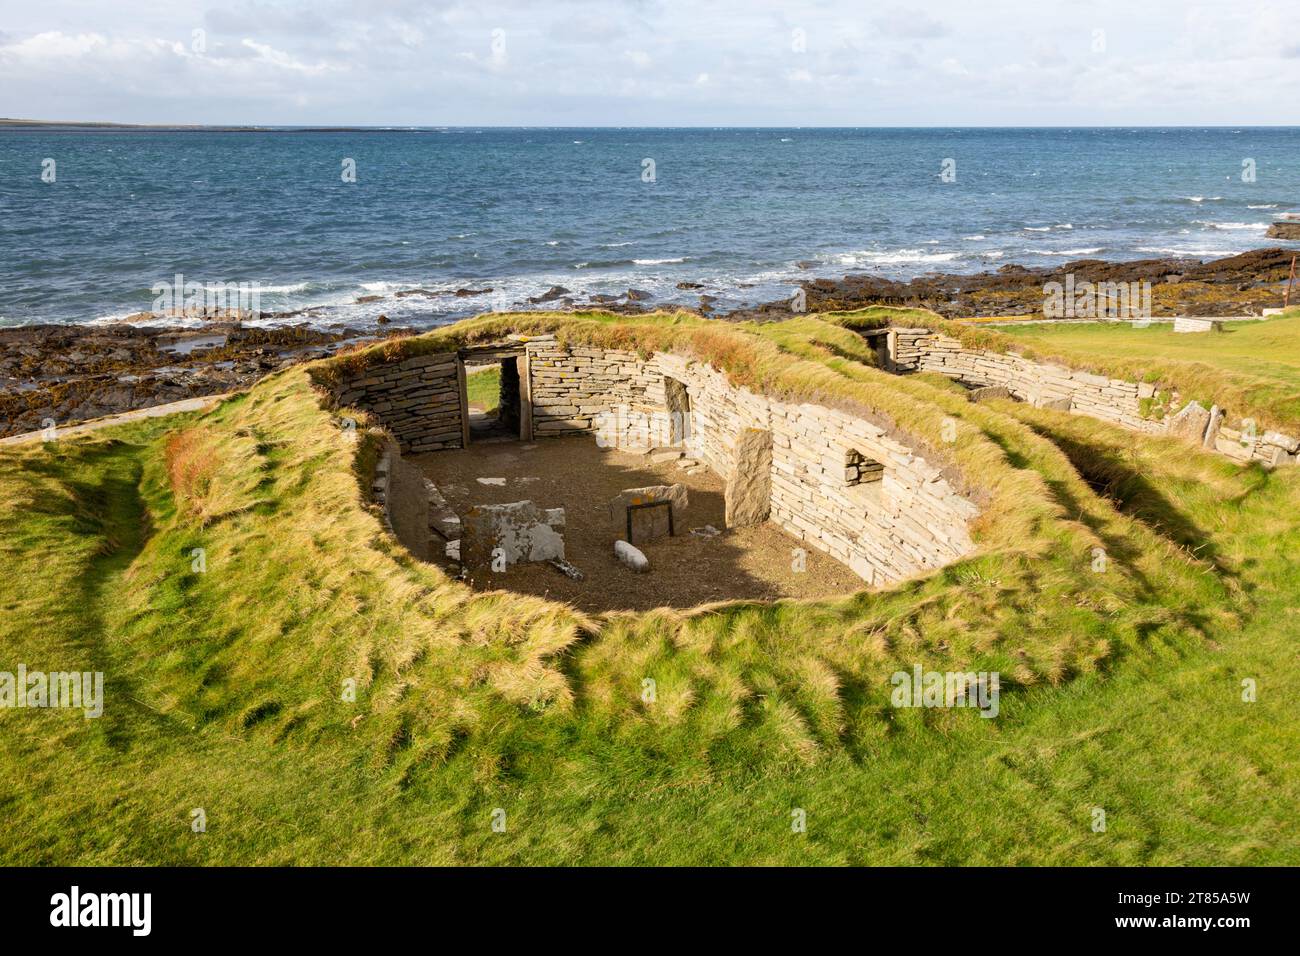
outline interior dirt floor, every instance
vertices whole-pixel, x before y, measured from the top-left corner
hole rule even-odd
[[[585,611],[646,610],[662,606],[684,608],[727,599],[775,600],[781,598],[808,598],[854,593],[866,584],[844,565],[800,542],[770,523],[737,529],[725,529],[723,481],[702,464],[691,475],[675,461],[655,463],[637,453],[600,448],[591,436],[538,439],[535,443],[497,442],[411,457],[460,515],[475,505],[531,500],[540,508],[564,507],[566,559],[582,571],[585,580],[575,581],[547,563],[517,564],[504,572],[478,571],[470,583],[480,589],[507,589],[568,602]],[[650,570],[639,574],[624,566],[612,553],[616,534],[608,511],[608,501],[625,488],[676,483],[687,486],[689,502],[675,535],[639,545],[650,561]],[[722,533],[714,537],[700,537],[689,533],[710,524]],[[794,570],[796,548],[806,551],[804,572]],[[505,479],[503,484],[479,482],[478,478]]]

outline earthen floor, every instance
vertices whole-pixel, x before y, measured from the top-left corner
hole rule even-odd
[[[480,589],[506,589],[568,602],[585,611],[646,610],[660,606],[684,608],[727,599],[772,600],[783,598],[812,598],[856,592],[866,585],[844,565],[802,544],[770,522],[746,528],[725,529],[723,481],[703,464],[689,473],[674,461],[654,463],[639,453],[600,448],[591,436],[545,438],[532,443],[496,442],[410,457],[437,486],[458,514],[475,505],[531,500],[543,508],[566,508],[566,558],[584,573],[584,581],[574,581],[546,563],[519,564],[503,572],[479,571],[470,583]],[[607,502],[625,488],[680,482],[688,488],[689,505],[676,535],[640,545],[652,565],[647,573],[633,573],[613,556],[614,531]],[[714,537],[700,537],[690,532],[710,524],[722,532]],[[803,571],[797,570],[796,548],[806,553]],[[479,479],[504,479],[503,483],[482,483]]]

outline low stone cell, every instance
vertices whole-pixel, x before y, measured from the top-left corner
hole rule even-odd
[[[546,562],[519,563],[502,572],[471,568],[468,582],[478,589],[505,589],[569,602],[586,611],[646,610],[661,606],[685,608],[728,599],[767,600],[822,597],[856,592],[866,586],[859,576],[840,563],[790,536],[769,521],[738,528],[726,527],[723,480],[706,467],[681,467],[677,460],[654,460],[644,454],[600,447],[590,435],[540,439],[531,443],[492,443],[410,457],[436,486],[450,508],[463,516],[476,506],[532,501],[543,515],[548,509],[564,508],[564,557],[583,573],[583,580],[571,579]],[[649,560],[649,570],[636,574],[614,556],[610,501],[629,488],[681,485],[686,505],[674,521],[676,534],[637,544]],[[691,529],[711,525],[723,532],[715,536],[690,534]],[[504,477],[504,484],[481,485],[479,477]]]

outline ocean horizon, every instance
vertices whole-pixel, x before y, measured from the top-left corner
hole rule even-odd
[[[581,303],[638,289],[649,304],[696,306],[704,294],[720,312],[791,296],[801,280],[860,272],[904,280],[930,272],[975,273],[1008,265],[1058,265],[1075,259],[1218,258],[1273,244],[1264,235],[1276,215],[1300,203],[1300,127],[451,127],[120,127],[71,125],[0,126],[0,325],[112,322],[150,309],[156,286],[182,274],[188,282],[255,284],[263,312],[313,311],[292,320],[367,329],[380,319],[424,329],[490,309],[528,308],[556,286]]]

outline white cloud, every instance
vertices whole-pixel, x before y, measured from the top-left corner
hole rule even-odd
[[[1230,6],[1188,6],[1181,0],[1090,0],[1085,14],[1071,0],[1005,0],[995,5],[952,0],[864,9],[860,0],[824,0],[796,8],[781,0],[452,0],[277,0],[119,0],[99,7],[75,0],[44,0],[38,5],[10,6],[0,38],[0,115],[150,122],[682,125],[869,124],[1234,124],[1295,122],[1300,90],[1292,6],[1279,0],[1239,0]],[[206,30],[206,49],[191,48],[194,28]],[[1106,30],[1106,50],[1092,51],[1095,29]]]
[[[892,37],[921,39],[941,37],[949,32],[945,25],[927,14],[924,10],[894,8],[875,18],[873,22],[882,34]]]
[[[285,52],[276,49],[266,44],[260,43],[246,37],[242,42],[243,46],[257,53],[261,61],[277,68],[312,75],[318,75],[337,68],[326,63],[320,62],[313,64],[304,63]]]
[[[108,38],[96,33],[85,33],[74,35],[67,35],[57,31],[49,31],[32,36],[19,42],[6,45],[3,49],[4,53],[23,60],[45,60],[63,58],[72,58],[107,49],[109,45]]]

